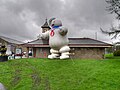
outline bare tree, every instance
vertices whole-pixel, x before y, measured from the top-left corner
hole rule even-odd
[[[108,12],[112,13],[110,14],[115,14],[116,15],[116,19],[119,20],[120,20],[120,0],[105,0],[109,6],[106,8]],[[106,34],[113,35],[112,39],[120,36],[119,33],[120,35],[120,27],[116,28],[112,26],[110,29],[110,31],[105,31],[101,28],[100,28],[102,32]]]
[[[108,3],[109,7],[108,5],[107,10],[108,11],[112,14],[116,14],[116,16],[117,14],[116,19],[120,20],[120,0],[104,0]]]
[[[119,33],[120,35],[120,28],[116,29],[116,28],[112,26],[110,29],[110,31],[106,31],[101,28],[100,28],[102,32],[102,33],[107,34],[110,36],[110,35],[114,35],[113,36],[111,39],[115,38],[115,39],[120,36]]]

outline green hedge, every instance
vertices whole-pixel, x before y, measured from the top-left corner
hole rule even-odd
[[[120,56],[120,50],[118,50],[114,52],[113,55],[116,56]]]

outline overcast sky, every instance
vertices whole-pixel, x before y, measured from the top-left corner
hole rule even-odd
[[[107,42],[111,40],[110,37],[101,33],[100,28],[101,27],[107,30],[110,28],[111,24],[113,24],[114,20],[114,17],[105,10],[107,5],[105,1],[106,0],[0,0],[0,35],[15,39],[21,41],[33,40],[37,38],[38,34],[42,33],[41,32],[41,26],[44,24],[46,17],[49,19],[53,17],[57,18],[61,20],[62,20],[63,26],[67,27],[69,30],[68,37],[84,37],[95,38],[95,33],[97,33],[97,38],[98,40],[107,41]]]

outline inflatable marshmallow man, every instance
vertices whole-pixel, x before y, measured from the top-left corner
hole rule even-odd
[[[65,59],[69,58],[69,53],[70,49],[68,45],[69,42],[67,36],[68,29],[64,27],[62,27],[62,22],[61,21],[54,18],[53,18],[49,20],[49,24],[51,28],[50,30],[44,33],[42,33],[41,38],[44,39],[49,39],[49,46],[51,47],[50,52],[52,54],[47,56],[49,57],[47,58],[52,59],[60,57],[60,59]]]

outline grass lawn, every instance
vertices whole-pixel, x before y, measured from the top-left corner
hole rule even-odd
[[[58,60],[38,59],[32,59],[34,58],[26,59],[22,59],[10,60],[7,62],[0,62],[0,82],[3,83],[8,90],[120,90],[120,57],[114,57],[112,58],[107,59],[103,60]]]

